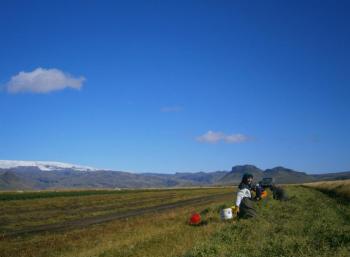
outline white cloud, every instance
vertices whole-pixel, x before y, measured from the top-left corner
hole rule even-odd
[[[197,141],[205,143],[217,143],[221,141],[227,143],[233,144],[234,143],[238,143],[245,142],[249,140],[249,137],[245,135],[241,134],[236,134],[226,135],[226,134],[222,132],[218,132],[208,131],[208,132],[196,138]]]
[[[249,140],[249,137],[245,136],[247,135],[239,134],[234,134],[230,135],[226,135],[224,138],[225,142],[230,143],[237,143],[244,142]]]
[[[180,106],[166,106],[168,107],[163,107],[161,108],[161,112],[179,112],[183,110],[184,109]]]
[[[27,72],[21,71],[16,75],[12,77],[10,81],[6,85],[7,91],[11,93],[29,92],[38,93],[47,93],[52,91],[61,90],[68,88],[72,88],[78,90],[81,88],[85,78],[81,76],[79,77],[73,77],[69,74],[62,71],[58,69],[45,69],[39,67],[31,72]]]

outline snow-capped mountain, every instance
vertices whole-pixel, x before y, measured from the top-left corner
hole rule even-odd
[[[0,160],[0,169],[7,169],[19,167],[35,167],[41,170],[41,171],[66,170],[68,169],[78,171],[95,171],[99,170],[91,167],[78,165],[67,163],[48,161],[29,161],[7,160]]]

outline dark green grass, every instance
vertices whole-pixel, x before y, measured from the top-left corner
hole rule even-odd
[[[39,199],[49,198],[62,197],[75,197],[95,195],[101,195],[122,194],[137,193],[154,192],[167,190],[165,191],[181,191],[190,190],[192,191],[197,190],[197,191],[201,190],[205,190],[205,188],[198,188],[192,189],[182,188],[175,188],[173,189],[139,189],[135,190],[131,189],[115,190],[86,190],[64,191],[49,191],[27,192],[0,192],[0,201],[26,200]]]
[[[287,189],[290,196],[296,196],[292,200],[285,202],[276,201],[270,198],[258,204],[259,218],[248,220],[240,220],[234,223],[230,223],[223,229],[217,232],[208,240],[201,242],[196,245],[185,255],[186,257],[213,256],[232,256],[243,257],[262,256],[260,257],[272,256],[280,257],[287,256],[322,256],[326,257],[331,256],[350,256],[350,207],[349,203],[341,202],[323,193],[313,189],[296,186],[292,186]]]
[[[95,195],[114,194],[118,194],[125,193],[125,191],[100,190],[85,190],[83,191],[54,191],[32,192],[16,192],[4,193],[0,193],[0,201],[24,200],[37,199],[47,198],[60,197],[81,196]]]

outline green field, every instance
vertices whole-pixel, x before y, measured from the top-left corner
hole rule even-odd
[[[329,195],[334,197],[343,198],[344,201],[349,200],[350,200],[350,181],[348,178],[347,180],[327,181],[308,183],[304,184],[305,186],[317,189]]]
[[[287,193],[295,198],[286,202],[275,201],[269,197],[257,204],[259,216],[257,219],[222,222],[219,217],[219,211],[224,206],[231,206],[234,199],[234,188],[210,188],[188,189],[108,191],[78,191],[23,193],[0,193],[0,256],[31,256],[35,257],[66,256],[98,256],[102,257],[123,256],[350,256],[350,204],[345,198],[323,193],[313,188],[295,185],[287,187]],[[202,226],[188,226],[188,218],[194,211],[201,212],[206,223]]]

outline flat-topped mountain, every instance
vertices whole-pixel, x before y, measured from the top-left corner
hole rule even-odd
[[[220,182],[224,184],[229,184],[234,183],[238,184],[241,180],[243,175],[246,173],[252,174],[254,176],[254,180],[258,181],[262,179],[263,175],[263,170],[260,169],[253,165],[240,165],[232,167],[231,171],[224,175],[219,181]]]
[[[271,177],[275,179],[276,183],[301,183],[313,181],[315,180],[315,178],[303,172],[299,172],[294,170],[282,167],[281,166],[270,169],[263,170],[253,165],[240,165],[232,167],[231,171],[221,178],[222,179],[218,180],[224,184],[236,183],[237,185],[241,180],[242,176],[246,173],[249,173],[253,175],[255,181],[259,181],[265,177]]]

